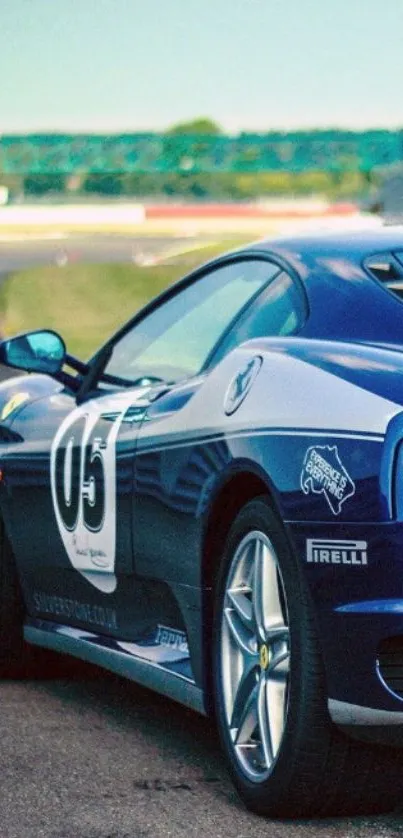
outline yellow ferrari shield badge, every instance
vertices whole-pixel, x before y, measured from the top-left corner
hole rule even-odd
[[[268,648],[265,643],[260,648],[259,658],[260,662],[260,666],[262,670],[266,670],[269,664],[270,660],[270,654]]]
[[[14,395],[7,401],[2,410],[0,416],[0,420],[4,420],[8,417],[19,407],[25,402],[29,399],[29,394],[25,392],[21,392]]]

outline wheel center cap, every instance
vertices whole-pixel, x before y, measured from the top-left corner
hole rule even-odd
[[[266,644],[262,644],[260,648],[259,657],[260,666],[262,670],[266,670],[269,664],[270,656],[269,650]]]

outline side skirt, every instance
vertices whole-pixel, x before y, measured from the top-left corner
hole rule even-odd
[[[136,645],[124,641],[119,649],[119,641],[84,630],[58,624],[50,621],[29,619],[24,626],[24,637],[28,643],[70,655],[99,666],[162,694],[202,714],[207,715],[203,691],[188,677],[171,671],[160,663],[136,655]]]

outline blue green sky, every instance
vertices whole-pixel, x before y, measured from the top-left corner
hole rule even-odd
[[[198,0],[0,0],[0,133],[45,130],[129,131],[164,128],[178,121],[202,115],[212,116],[229,132],[245,129],[269,130],[278,128],[403,126],[403,0]]]

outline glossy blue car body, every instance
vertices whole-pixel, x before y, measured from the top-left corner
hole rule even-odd
[[[374,733],[403,723],[403,302],[365,263],[371,256],[398,266],[403,247],[403,230],[389,228],[378,232],[326,235],[261,242],[224,259],[248,258],[273,259],[299,283],[305,300],[305,316],[295,336],[260,337],[240,345],[192,378],[167,387],[157,384],[122,390],[92,388],[81,400],[64,384],[41,374],[12,379],[0,385],[0,508],[17,563],[27,609],[25,636],[29,642],[67,652],[119,672],[203,712],[211,711],[211,641],[214,586],[225,536],[236,513],[251,497],[269,495],[307,578],[325,665],[330,716],[337,724]],[[78,517],[87,515],[86,541],[79,541],[69,517],[75,481],[60,502],[61,482],[66,481],[66,449],[88,451],[88,468],[110,469],[111,480],[104,490],[109,507],[107,523],[92,520],[94,501],[91,479],[81,479]],[[113,561],[101,539],[113,541]]]

